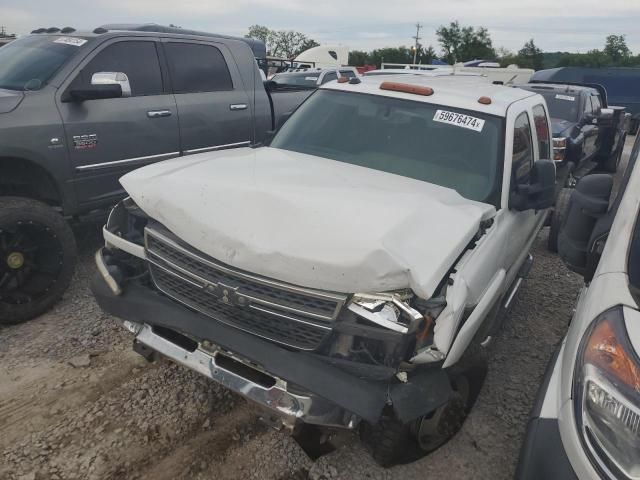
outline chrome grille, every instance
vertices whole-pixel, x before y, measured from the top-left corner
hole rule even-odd
[[[273,341],[304,350],[315,350],[331,330],[331,326],[344,302],[345,296],[302,288],[241,272],[211,259],[204,254],[183,244],[164,229],[146,227],[145,240],[152,278],[158,289],[176,300],[217,320]]]

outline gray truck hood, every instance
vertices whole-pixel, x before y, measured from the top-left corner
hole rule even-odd
[[[8,113],[15,109],[21,102],[24,97],[24,93],[22,92],[10,90],[0,89],[0,114],[4,113]]]
[[[301,286],[346,293],[379,292],[410,287],[421,297],[428,298],[459,255],[478,230],[481,221],[494,215],[495,207],[465,199],[453,190],[400,176],[304,154],[265,147],[257,149],[244,148],[178,158],[141,168],[122,177],[121,183],[139,207],[190,245],[218,260],[237,268]]]

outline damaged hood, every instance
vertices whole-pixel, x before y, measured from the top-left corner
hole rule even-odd
[[[245,148],[182,157],[141,168],[122,177],[120,181],[132,198],[148,215],[161,223],[185,242],[216,259],[237,268],[300,286],[344,293],[379,292],[410,287],[421,297],[428,298],[459,255],[478,230],[481,221],[494,215],[495,207],[465,199],[453,190],[393,174],[299,153],[265,147],[256,149]]]

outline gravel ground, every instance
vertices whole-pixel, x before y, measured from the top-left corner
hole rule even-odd
[[[420,461],[386,470],[374,464],[353,434],[345,435],[338,449],[314,461],[288,436],[259,424],[254,407],[218,385],[167,361],[149,364],[131,351],[131,338],[114,319],[100,310],[89,291],[88,281],[94,271],[92,255],[100,242],[96,228],[85,227],[77,233],[81,252],[80,263],[72,285],[62,301],[53,311],[22,325],[0,327],[0,479],[228,479],[329,479],[490,478],[512,478],[530,409],[549,358],[565,332],[582,280],[567,270],[556,256],[545,251],[547,228],[542,231],[534,245],[534,268],[520,291],[508,319],[489,352],[490,371],[478,402],[460,433],[450,443]]]

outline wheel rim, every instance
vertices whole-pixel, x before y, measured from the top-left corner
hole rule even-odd
[[[433,450],[441,446],[455,434],[461,427],[466,415],[466,407],[468,402],[470,390],[469,381],[463,376],[459,376],[452,385],[454,391],[451,399],[444,405],[435,410],[429,414],[422,417],[417,421],[415,432],[416,439],[421,449],[428,452]]]
[[[63,266],[63,250],[62,245],[56,234],[48,226],[29,221],[25,222],[19,221],[12,225],[0,227],[0,303],[16,306],[32,303],[46,296],[56,283]]]

